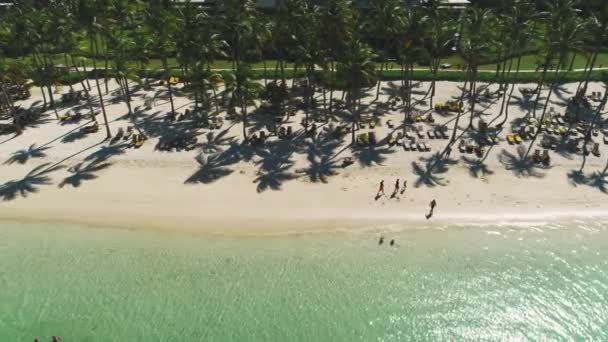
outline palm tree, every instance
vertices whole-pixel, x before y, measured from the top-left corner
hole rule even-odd
[[[502,16],[503,24],[507,30],[503,43],[507,51],[510,51],[509,66],[503,79],[510,79],[513,63],[513,56],[517,56],[515,74],[510,83],[510,90],[505,89],[503,94],[501,106],[499,114],[490,124],[499,118],[504,113],[504,118],[497,126],[501,127],[507,122],[509,115],[509,108],[512,97],[520,70],[522,58],[532,38],[532,21],[537,18],[534,6],[529,0],[516,0],[506,11]]]
[[[454,32],[453,22],[444,10],[440,7],[441,3],[439,0],[430,0],[425,3],[424,8],[426,16],[425,35],[424,34],[425,44],[425,48],[428,54],[429,60],[429,67],[432,74],[432,78],[430,88],[430,108],[433,109],[433,101],[436,94],[436,80],[439,68],[441,63],[441,59],[446,53],[451,44],[453,44],[455,39]]]
[[[460,45],[459,50],[466,63],[467,71],[467,78],[469,82],[470,110],[470,118],[468,128],[473,129],[473,120],[475,116],[475,108],[477,101],[477,80],[478,68],[481,63],[482,58],[489,53],[492,34],[492,28],[489,24],[493,14],[491,10],[487,9],[483,9],[475,5],[468,8],[463,19],[462,27],[463,31],[460,35]]]
[[[549,17],[547,25],[549,31],[547,34],[547,54],[546,63],[553,60],[552,56],[557,56],[557,64],[555,70],[553,81],[549,88],[549,92],[547,96],[539,122],[539,127],[531,142],[526,155],[530,152],[540,132],[540,127],[543,123],[547,108],[552,95],[559,81],[560,70],[567,64],[567,57],[570,51],[581,43],[581,39],[580,35],[583,31],[583,24],[577,16],[575,8],[576,1],[570,0],[556,0],[550,7]],[[540,91],[537,95],[537,102],[540,95]],[[547,64],[543,73],[546,74]]]
[[[410,6],[405,12],[402,21],[402,32],[399,36],[399,42],[401,43],[398,47],[398,52],[401,69],[402,91],[400,95],[405,106],[404,110],[406,122],[411,118],[412,106],[413,74],[413,68],[416,61],[419,60],[423,52],[423,34],[424,20],[423,13],[418,6]]]
[[[108,121],[103,97],[99,80],[99,76],[96,61],[96,57],[99,56],[99,50],[98,37],[100,29],[100,25],[98,23],[97,14],[105,12],[101,9],[108,5],[102,1],[88,0],[81,0],[79,3],[78,14],[79,24],[84,27],[89,43],[89,48],[91,52],[91,59],[93,63],[93,69],[99,101],[106,129],[106,138],[108,139],[112,137]]]
[[[350,110],[352,114],[352,143],[355,144],[355,132],[357,124],[359,120],[359,105],[357,105],[357,101],[361,87],[366,86],[374,85],[377,75],[375,69],[374,57],[376,57],[371,48],[359,39],[355,39],[348,44],[345,52],[337,67],[337,74],[345,83],[349,91],[348,102]]]
[[[590,59],[586,71],[584,79],[581,83],[584,83],[581,90],[581,84],[579,84],[579,89],[576,94],[580,96],[585,96],[590,78],[598,57],[600,51],[608,45],[608,10],[604,6],[604,10],[592,13],[587,26],[587,34],[584,40],[585,46],[590,52]]]
[[[336,71],[335,64],[347,50],[348,42],[352,41],[356,26],[355,14],[351,0],[328,0],[322,5],[320,18],[319,33],[322,45],[321,49],[326,58],[323,62],[325,68],[326,74],[332,75],[329,81],[329,105],[328,112],[330,116],[333,112],[333,93],[336,83]]]
[[[176,117],[172,86],[169,80],[171,76],[168,59],[170,55],[175,49],[175,34],[177,31],[178,23],[176,10],[176,6],[169,0],[150,0],[147,8],[148,10],[146,21],[150,32],[153,38],[153,51],[160,57],[163,70],[163,78],[167,88],[171,109],[171,117]]]
[[[370,11],[363,25],[363,29],[368,35],[372,37],[372,42],[377,50],[380,67],[378,72],[380,77],[384,68],[388,68],[388,60],[393,55],[396,48],[395,43],[402,31],[405,11],[401,0],[379,0],[371,3]],[[381,82],[378,82],[376,93],[375,101],[379,100]]]
[[[243,124],[243,135],[244,141],[248,141],[247,128],[247,111],[248,99],[250,94],[249,87],[249,78],[250,68],[244,61],[244,54],[253,32],[253,23],[257,14],[254,8],[254,4],[252,0],[227,0],[225,3],[225,22],[228,23],[226,29],[226,33],[229,38],[229,42],[231,50],[231,58],[233,62],[234,70],[234,75],[231,77],[234,81],[235,88],[234,93],[237,101],[241,108]]]

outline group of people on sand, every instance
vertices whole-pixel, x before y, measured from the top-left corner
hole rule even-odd
[[[403,181],[403,185],[401,188],[400,183],[400,179],[396,179],[394,190],[390,198],[394,198],[399,194],[403,195],[405,193],[407,186],[407,181],[405,180]],[[378,199],[383,196],[385,195],[384,185],[384,181],[383,179],[380,183],[379,188],[376,195],[376,199]]]
[[[395,198],[399,192],[402,196],[405,192],[407,187],[407,182],[405,179],[401,188],[400,185],[400,179],[397,179],[395,183],[395,187],[391,196],[391,198]],[[434,198],[429,205],[430,210],[425,216],[427,220],[433,216],[437,203]],[[384,180],[381,180],[376,196],[376,201],[380,198],[385,195]],[[381,237],[380,245],[384,241]],[[395,242],[391,239],[391,245]]]

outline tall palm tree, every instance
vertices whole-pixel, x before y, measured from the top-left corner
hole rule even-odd
[[[522,58],[533,37],[532,23],[538,16],[533,5],[530,0],[515,0],[509,8],[508,6],[502,16],[503,24],[506,29],[505,39],[503,41],[506,50],[509,51],[509,66],[503,79],[510,80],[510,90],[506,89],[502,95],[502,99],[500,111],[498,115],[490,124],[505,114],[503,119],[497,126],[501,127],[507,122],[509,115],[509,108],[512,97],[520,70]],[[510,75],[512,70],[514,56],[516,56],[515,76],[511,79]]]
[[[463,19],[459,50],[466,63],[467,73],[467,78],[469,82],[470,112],[469,129],[473,129],[473,120],[475,116],[475,108],[477,101],[477,84],[478,68],[483,58],[488,55],[491,45],[493,30],[490,24],[492,19],[493,14],[491,10],[482,8],[475,5],[467,9]]]
[[[109,4],[103,1],[89,0],[81,0],[79,4],[77,17],[79,21],[80,26],[84,27],[89,43],[89,48],[91,52],[91,59],[93,63],[93,70],[99,101],[106,130],[106,137],[108,140],[112,136],[107,118],[106,110],[99,80],[99,76],[97,67],[96,60],[99,55],[99,47],[98,38],[100,30],[100,27],[97,14],[105,12],[105,9]]]
[[[369,13],[366,17],[362,28],[372,39],[373,46],[377,49],[379,65],[379,78],[382,73],[383,69],[388,68],[388,59],[393,56],[396,49],[396,43],[403,30],[403,23],[405,15],[405,11],[402,1],[398,0],[379,0],[371,3],[371,7]],[[378,82],[376,93],[375,102],[379,99],[381,82]]]
[[[355,139],[355,134],[356,126],[359,120],[359,113],[360,107],[357,103],[360,95],[360,89],[364,86],[369,86],[375,83],[377,76],[375,69],[374,57],[376,57],[371,48],[359,39],[355,39],[349,43],[343,56],[337,66],[337,74],[345,83],[349,91],[348,102],[348,106],[352,114],[352,142],[354,145]]]
[[[560,72],[568,62],[567,57],[573,47],[580,45],[581,41],[581,35],[584,25],[578,17],[575,9],[576,1],[572,0],[557,0],[551,4],[547,26],[549,31],[547,34],[547,48],[548,50],[546,62],[553,61],[553,56],[557,56],[557,62],[552,83],[549,88],[549,92],[547,96],[539,122],[539,127],[531,142],[526,155],[530,152],[540,132],[540,127],[543,123],[548,106],[552,95],[559,82],[559,78]],[[547,65],[544,66],[544,73],[546,74]]]
[[[235,85],[234,97],[238,102],[241,108],[243,124],[243,137],[244,141],[248,141],[247,129],[248,121],[247,113],[248,97],[250,94],[248,87],[250,84],[249,79],[250,67],[244,62],[245,58],[244,54],[247,48],[247,44],[251,42],[250,39],[254,31],[252,26],[257,14],[252,0],[226,0],[225,5],[225,21],[227,25],[225,28],[229,42],[234,70],[233,78]]]
[[[441,62],[441,58],[449,51],[448,48],[455,42],[454,29],[454,24],[443,8],[442,9],[440,0],[429,0],[423,5],[426,16],[424,37],[425,41],[425,48],[428,54],[429,60],[429,67],[432,74],[432,78],[430,88],[430,108],[433,109],[433,101],[436,94],[436,81]]]
[[[423,35],[425,20],[422,10],[419,6],[410,6],[406,10],[402,20],[402,32],[399,37],[398,55],[402,73],[401,78],[402,82],[401,89],[401,95],[403,103],[405,103],[404,111],[405,115],[405,122],[411,118],[412,108],[413,74],[414,63],[423,55]]]
[[[329,84],[329,105],[328,112],[331,116],[333,112],[333,93],[336,83],[336,69],[335,64],[347,50],[348,43],[352,41],[356,28],[356,20],[353,5],[350,0],[326,0],[321,7],[320,23],[319,27],[322,46],[321,48],[327,60],[323,61],[326,74],[330,74],[330,79],[327,83]]]
[[[177,31],[178,24],[176,8],[175,4],[169,0],[150,0],[147,7],[148,11],[146,21],[153,38],[153,51],[160,57],[163,70],[163,78],[167,87],[171,109],[171,117],[176,117],[172,86],[170,80],[169,56],[175,51],[175,34]]]
[[[608,46],[608,9],[605,5],[602,10],[592,13],[589,19],[587,27],[587,34],[584,40],[584,45],[590,52],[591,57],[588,65],[586,68],[585,79],[581,82],[583,85],[581,89],[581,84],[579,84],[578,96],[585,96],[590,78],[598,57],[600,51]]]

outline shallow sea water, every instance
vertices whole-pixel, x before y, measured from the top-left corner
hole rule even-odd
[[[576,221],[562,224],[466,225],[447,227],[393,227],[387,230],[376,227],[366,231],[266,237],[221,237],[193,233],[137,231],[70,226],[0,223],[0,341],[32,341],[36,336],[48,341],[52,335],[60,335],[64,341],[373,341],[424,340],[608,340],[608,223]],[[396,246],[377,245],[381,230],[388,240],[396,239]]]

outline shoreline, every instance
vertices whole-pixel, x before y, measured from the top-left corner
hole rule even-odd
[[[556,223],[562,224],[574,221],[608,220],[608,212],[600,210],[576,209],[568,211],[557,208],[550,208],[540,213],[533,213],[529,211],[502,213],[486,213],[482,216],[472,213],[443,212],[438,210],[438,218],[427,220],[419,215],[409,214],[396,215],[392,217],[370,216],[353,219],[348,217],[304,218],[300,217],[269,219],[261,220],[257,218],[252,222],[246,217],[235,219],[188,220],[180,222],[179,228],[168,223],[175,218],[165,217],[164,221],[141,220],[141,217],[129,216],[119,221],[100,217],[78,218],[71,218],[65,213],[41,214],[25,211],[18,214],[10,214],[0,210],[1,218],[0,223],[13,224],[38,225],[42,224],[78,226],[94,229],[108,229],[195,234],[230,237],[296,236],[303,235],[378,232],[403,232],[429,229],[444,230],[450,229],[475,228],[482,226],[503,227],[507,228],[522,227],[527,228],[531,225],[546,225]]]

